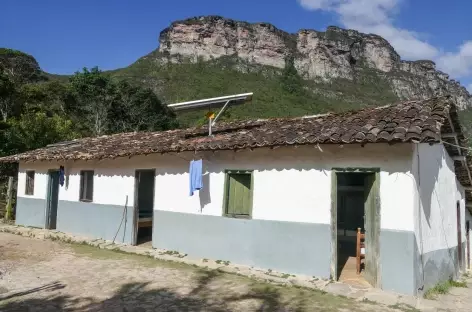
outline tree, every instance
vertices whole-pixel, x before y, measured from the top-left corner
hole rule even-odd
[[[71,114],[86,127],[80,130],[85,135],[99,135],[119,132],[140,131],[166,130],[177,126],[175,115],[161,103],[152,90],[132,85],[124,81],[116,82],[96,68],[89,70],[84,68],[83,72],[77,73],[70,79],[71,89],[76,100],[67,105],[66,111]]]
[[[288,92],[292,94],[299,93],[303,91],[303,81],[299,74],[294,65],[294,57],[287,57],[284,69],[282,73],[281,79],[282,87]]]
[[[22,113],[27,112],[36,112],[40,111],[44,112],[49,116],[56,114],[62,115],[66,114],[67,108],[74,99],[70,86],[71,85],[52,80],[47,82],[39,83],[30,83],[21,86],[18,93],[22,103]]]
[[[14,83],[12,79],[7,75],[5,71],[0,68],[0,112],[2,120],[6,123],[7,118],[11,116],[15,105],[15,98],[16,88]]]
[[[117,84],[116,88],[117,96],[109,112],[109,118],[115,121],[110,128],[111,132],[147,131],[165,130],[177,127],[177,123],[175,119],[175,115],[168,108],[164,106],[152,90],[144,88],[132,86],[124,80]]]
[[[41,70],[37,62],[34,57],[30,55],[17,50],[2,48],[0,48],[0,67],[7,73],[17,86],[22,84],[34,82],[44,81],[48,80],[46,76]]]
[[[0,132],[1,135],[0,140],[1,145],[0,152],[1,155],[18,153],[38,148],[43,147],[49,144],[72,139],[77,135],[73,128],[73,123],[69,120],[57,115],[49,117],[43,112],[36,112],[23,114],[19,119],[10,119],[4,126],[4,130]]]
[[[98,136],[108,132],[108,128],[110,124],[108,117],[108,112],[115,98],[114,86],[108,77],[104,75],[96,66],[89,71],[86,67],[82,72],[76,72],[70,79],[71,87],[76,99],[75,104],[69,108],[72,113],[82,117],[84,124],[89,130],[91,135]]]

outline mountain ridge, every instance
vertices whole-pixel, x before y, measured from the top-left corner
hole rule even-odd
[[[452,95],[460,108],[472,107],[472,97],[465,87],[445,73],[436,69],[436,64],[429,60],[408,61],[402,59],[392,46],[383,37],[373,34],[366,34],[353,30],[330,26],[324,32],[310,29],[302,29],[293,34],[284,31],[269,23],[250,23],[217,16],[200,16],[173,22],[160,33],[158,52],[163,53],[160,62],[178,63],[187,62],[195,63],[200,60],[207,61],[222,57],[235,56],[250,63],[284,69],[288,59],[293,59],[294,66],[302,78],[319,82],[329,82],[339,78],[353,81],[358,78],[358,70],[363,69],[374,70],[378,76],[386,78],[389,82],[392,90],[400,100],[415,99],[423,99],[434,96]]]

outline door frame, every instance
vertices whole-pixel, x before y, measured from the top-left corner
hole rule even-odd
[[[337,243],[338,239],[337,226],[337,185],[338,181],[337,176],[340,173],[360,173],[375,174],[375,183],[377,184],[380,192],[380,168],[352,167],[340,168],[336,167],[331,169],[331,252],[330,275],[330,279],[337,280],[337,267],[338,263],[337,250],[338,248]],[[376,285],[371,285],[377,288],[380,283],[380,243],[378,239],[375,244],[376,262]],[[380,235],[381,206],[380,200],[377,200],[375,209],[378,211],[375,227],[375,229]]]
[[[156,171],[155,167],[150,169],[135,169],[134,182],[134,189],[133,216],[132,245],[137,245],[138,234],[139,226],[139,218],[138,195],[138,187],[139,183],[138,178],[138,172],[148,171],[149,172],[153,172],[154,177],[153,194],[152,203],[153,201],[153,210],[154,212],[155,188]],[[154,223],[153,221],[152,227],[152,231],[153,233]]]
[[[459,270],[463,270],[463,258],[462,241],[462,237],[461,208],[461,202],[458,200],[456,203],[456,214],[457,228],[458,254],[458,262]]]
[[[49,169],[48,172],[48,179],[46,195],[46,200],[45,219],[45,223],[44,228],[47,229],[51,229],[50,218],[51,206],[51,202],[50,198],[52,193],[52,188],[53,186],[51,184],[53,180],[52,179],[52,173],[59,174],[59,169]],[[56,229],[57,227],[57,216],[59,197],[59,178],[58,176],[57,190],[58,194],[57,198],[56,209],[55,214],[56,212]]]
[[[470,221],[468,220],[466,220],[466,263],[467,261],[466,269],[470,269]]]

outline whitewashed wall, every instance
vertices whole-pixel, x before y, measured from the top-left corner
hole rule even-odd
[[[47,194],[48,176],[48,165],[40,162],[36,162],[32,163],[21,163],[19,167],[17,194],[18,197],[32,198],[41,199],[45,199]],[[34,185],[34,195],[25,195],[26,181],[26,170],[35,170]]]
[[[420,191],[415,206],[415,215],[418,216],[416,227],[416,235],[420,253],[426,253],[438,250],[449,249],[458,245],[457,232],[457,227],[456,204],[459,200],[461,207],[461,219],[462,241],[465,241],[465,204],[464,189],[458,182],[455,175],[454,166],[454,162],[448,154],[443,145],[418,144],[414,154],[420,159],[414,163],[415,178],[416,176]]]
[[[98,162],[93,161],[87,162],[66,162],[62,163],[52,162],[43,162],[21,163],[19,168],[18,183],[18,196],[32,198],[45,199],[47,194],[48,174],[48,169],[59,169],[60,164],[65,166],[65,185],[59,188],[59,200],[75,201],[79,201],[80,179],[80,170],[94,170],[94,183],[93,202],[99,204],[124,205],[128,195],[128,204],[133,206],[134,194],[134,170],[135,163],[120,161],[108,162],[110,161]],[[35,170],[34,195],[25,195],[26,175],[26,170]],[[126,165],[132,165],[132,168],[127,168]]]
[[[79,201],[80,183],[80,170],[94,170],[94,180],[93,203],[124,206],[128,196],[128,206],[132,206],[134,199],[134,179],[135,169],[124,166],[122,162],[118,161],[112,162],[104,161],[102,162],[74,162],[65,164],[65,173],[66,179],[64,187],[60,187],[59,200],[75,201]]]
[[[391,146],[380,144],[363,146],[322,146],[322,151],[314,147],[285,148],[235,152],[231,151],[206,154],[204,158],[205,172],[210,176],[204,179],[206,189],[190,198],[188,194],[188,161],[173,157],[167,157],[162,162],[172,169],[158,167],[156,181],[155,209],[180,212],[221,216],[224,190],[224,169],[254,169],[253,219],[259,219],[330,224],[331,194],[331,167],[350,167],[381,168],[381,201],[382,205],[381,228],[385,229],[414,230],[413,211],[415,182],[411,172],[412,162],[412,146],[408,144]],[[182,157],[192,157],[183,154]]]
[[[208,152],[196,155],[189,153],[141,156],[116,160],[59,163],[51,162],[39,162],[20,165],[18,195],[24,197],[25,169],[36,169],[35,186],[35,197],[45,198],[47,182],[47,169],[54,169],[64,164],[66,173],[66,185],[60,188],[59,200],[78,201],[80,185],[80,170],[94,170],[94,203],[103,204],[124,205],[128,195],[128,206],[133,205],[134,193],[134,174],[136,169],[156,168],[154,209],[199,214],[222,216],[225,169],[250,169],[254,171],[253,218],[259,219],[329,224],[331,204],[331,168],[336,167],[342,168],[347,167],[381,168],[380,178],[381,212],[381,229],[414,230],[413,211],[415,196],[415,182],[412,172],[412,145],[408,144],[387,145],[381,144],[372,144],[364,147],[331,145],[322,146],[321,150],[313,146],[308,147],[246,150],[237,152],[227,151]],[[189,183],[188,174],[189,160],[193,158],[203,157],[204,169],[204,189],[189,197]]]

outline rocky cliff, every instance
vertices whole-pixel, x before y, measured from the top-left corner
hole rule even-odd
[[[224,56],[235,56],[249,63],[284,68],[288,59],[292,60],[299,74],[305,79],[320,82],[335,82],[339,79],[355,81],[362,78],[366,71],[373,73],[388,81],[393,92],[401,99],[422,99],[437,95],[452,94],[460,108],[472,107],[472,97],[465,88],[441,71],[436,70],[434,61],[403,61],[386,39],[376,35],[359,33],[353,30],[347,30],[336,27],[330,27],[324,32],[312,30],[301,30],[294,34],[289,34],[267,23],[248,23],[215,16],[208,16],[189,19],[172,23],[170,27],[161,32],[159,51],[167,62],[176,63],[185,59],[192,63],[200,59],[205,60],[217,59]]]

